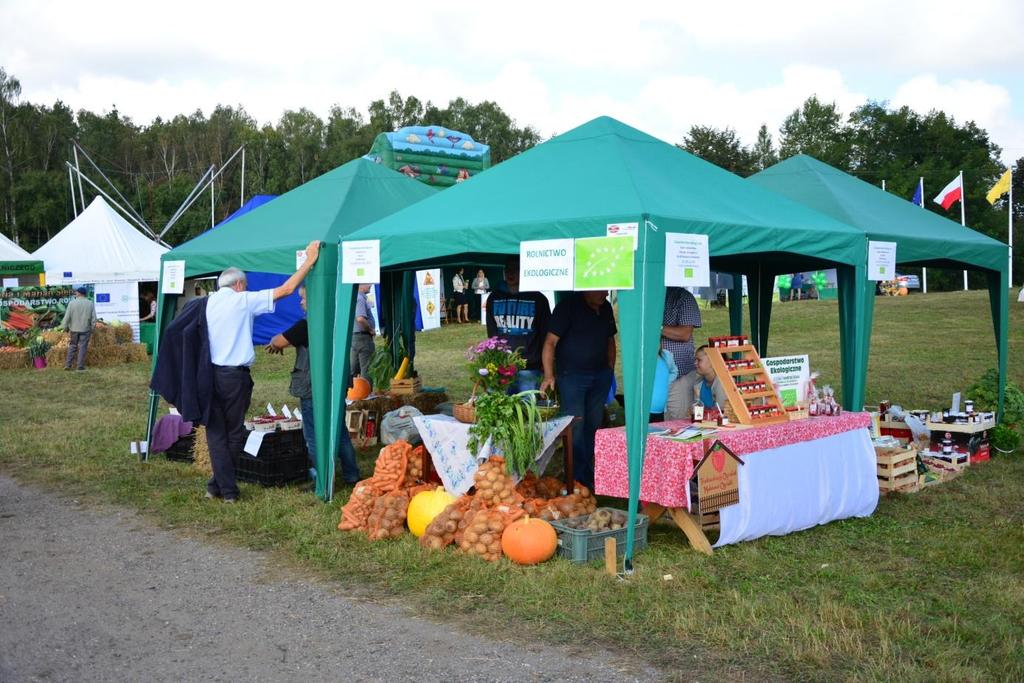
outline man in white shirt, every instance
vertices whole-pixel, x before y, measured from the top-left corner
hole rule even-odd
[[[248,292],[245,273],[237,268],[229,268],[222,272],[218,280],[218,291],[208,297],[206,313],[211,361],[213,365],[213,393],[206,433],[213,474],[207,485],[207,498],[221,498],[227,503],[235,503],[239,495],[235,474],[234,455],[241,451],[245,441],[244,416],[249,407],[253,386],[249,368],[255,359],[252,331],[254,317],[275,311],[276,301],[293,293],[302,282],[317,260],[320,243],[314,240],[306,248],[307,259],[300,269],[277,288]]]

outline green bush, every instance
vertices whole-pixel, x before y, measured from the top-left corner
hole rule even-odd
[[[992,448],[1005,453],[1016,451],[1020,444],[1021,440],[1021,435],[1017,430],[1004,424],[998,424],[990,433],[990,444]]]
[[[967,390],[965,397],[974,400],[976,409],[995,412],[998,408],[998,372],[994,369],[989,369],[978,382]],[[1024,391],[1012,382],[1008,381],[1006,386],[1004,412],[1002,416],[1002,423],[1010,427],[1015,427],[1024,422]]]

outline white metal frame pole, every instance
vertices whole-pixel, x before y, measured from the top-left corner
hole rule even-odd
[[[77,175],[80,200],[83,213],[86,207],[84,199],[84,194],[81,181],[81,174],[77,151],[77,145],[73,145],[74,161],[74,170]]]
[[[925,209],[925,203],[923,185],[923,177],[919,177],[919,191],[921,199],[920,200],[920,208]],[[922,293],[927,294],[927,267],[922,267]]]
[[[211,206],[211,211],[210,215],[211,223],[210,227],[213,228],[215,225],[215,218],[214,214],[215,202],[215,192],[214,194],[215,183],[211,182],[210,184]]]
[[[962,226],[966,227],[965,215],[966,193],[964,185],[963,172],[961,169],[960,174],[961,200],[960,198],[961,208],[961,222]],[[968,291],[968,277],[967,270],[963,270],[963,287],[964,291]]]
[[[246,166],[245,149],[243,145],[242,149],[241,166],[241,180],[240,203],[240,208],[244,207],[245,199],[245,168]]]
[[[1008,199],[1008,243],[1009,249],[1008,284],[1011,289],[1013,285],[1013,189],[1012,191],[1013,174],[1012,167],[1010,170],[1010,183]]]
[[[71,192],[71,197],[74,214],[77,219],[78,213],[78,207],[77,200],[75,194],[75,188],[72,170],[68,166],[68,174],[69,184]]]

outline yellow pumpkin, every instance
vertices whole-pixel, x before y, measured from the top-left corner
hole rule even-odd
[[[368,380],[362,377],[355,377],[353,380],[353,386],[347,391],[347,400],[361,400],[369,396],[371,386]]]
[[[555,553],[557,549],[557,534],[553,526],[543,519],[527,517],[516,521],[506,527],[502,535],[501,542],[503,553],[514,562],[525,565],[533,565],[550,559]]]
[[[412,534],[417,537],[422,536],[430,522],[450,504],[457,499],[441,487],[431,491],[423,491],[414,496],[409,504],[407,512],[407,523]]]

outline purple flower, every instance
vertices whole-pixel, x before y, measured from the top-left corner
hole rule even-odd
[[[490,373],[489,372],[486,368],[480,368],[477,373],[481,376],[486,376]]]

